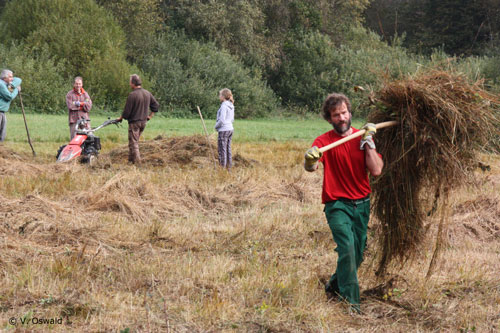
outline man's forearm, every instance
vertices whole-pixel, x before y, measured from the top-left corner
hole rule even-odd
[[[0,98],[1,98],[7,102],[12,100],[16,97],[18,93],[17,89],[15,89],[11,92],[10,93],[6,86],[2,86],[4,87],[0,87]]]
[[[384,165],[383,161],[375,149],[372,149],[366,146],[365,151],[365,156],[366,166],[368,170],[372,176],[379,176],[381,173]]]

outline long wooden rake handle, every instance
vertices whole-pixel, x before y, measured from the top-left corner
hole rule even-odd
[[[23,105],[21,92],[19,92],[19,96],[21,107],[22,112],[24,120],[24,122],[27,134],[28,142],[30,146],[34,157],[36,157],[36,153],[34,149],[32,144],[28,127],[25,114],[24,107]]]
[[[333,148],[362,135],[365,134],[366,130],[361,130],[344,138],[326,146],[319,148],[319,151],[322,153]],[[388,122],[384,122],[376,124],[375,126],[378,130],[379,129],[393,126],[399,123],[396,121],[386,121]]]
[[[207,145],[208,145],[210,150],[211,156],[214,162],[214,168],[217,169],[217,165],[216,158],[213,152],[211,143],[210,142],[209,136],[204,120],[200,109],[198,105],[197,108],[197,109],[206,135],[207,141]]]

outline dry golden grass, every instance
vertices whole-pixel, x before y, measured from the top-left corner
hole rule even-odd
[[[500,156],[482,155],[483,162],[491,167],[490,171],[477,171],[477,182],[452,193],[449,202],[450,219],[446,235],[447,243],[430,278],[426,276],[433,249],[437,223],[428,222],[427,238],[415,261],[402,266],[389,266],[387,280],[378,281],[374,273],[380,253],[373,236],[380,224],[371,222],[369,247],[359,273],[362,292],[362,314],[352,318],[341,303],[327,303],[322,284],[335,269],[336,258],[333,241],[320,204],[321,172],[310,174],[302,170],[303,143],[237,144],[233,147],[243,161],[229,173],[215,169],[207,151],[192,159],[172,159],[172,156],[188,156],[194,144],[166,157],[168,149],[164,148],[163,164],[155,164],[148,154],[161,154],[162,150],[147,150],[160,142],[142,142],[143,154],[147,163],[140,167],[127,165],[116,159],[124,150],[124,146],[101,156],[97,165],[90,167],[76,163],[60,165],[43,156],[36,159],[0,147],[0,329],[9,329],[8,318],[62,318],[64,324],[20,326],[19,319],[17,329],[98,332],[129,329],[135,332],[350,332],[464,331],[490,332],[500,329],[500,241]],[[195,144],[197,138],[187,138]]]

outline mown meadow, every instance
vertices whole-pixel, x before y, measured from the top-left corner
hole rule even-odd
[[[144,157],[154,150],[155,157],[139,167],[128,165],[118,152],[126,151],[126,123],[121,129],[110,125],[99,132],[103,145],[99,161],[91,166],[75,163],[55,164],[56,148],[68,141],[67,116],[27,114],[27,118],[37,157],[33,157],[26,141],[22,114],[8,114],[8,140],[0,146],[0,329],[7,331],[37,330],[103,332],[384,332],[433,331],[492,332],[500,329],[500,285],[498,280],[500,245],[500,156],[491,154],[481,154],[481,162],[490,168],[476,171],[476,179],[452,194],[449,201],[445,242],[434,270],[427,274],[435,243],[437,214],[426,219],[427,237],[414,261],[393,263],[384,277],[375,276],[379,252],[375,240],[381,221],[371,220],[368,249],[359,273],[362,295],[362,314],[352,317],[341,303],[327,302],[322,285],[335,268],[336,258],[332,237],[324,216],[320,199],[322,173],[304,173],[302,166],[303,154],[315,137],[331,127],[319,118],[301,119],[236,120],[233,152],[239,156],[231,173],[215,168],[209,151],[202,144],[205,138],[200,119],[153,118],[146,129],[141,145]],[[62,323],[36,324],[34,319],[62,319]],[[94,127],[108,118],[104,114],[91,118]],[[210,134],[214,121],[206,120]],[[210,135],[211,144],[215,144],[215,134]],[[358,119],[353,126],[364,123]]]

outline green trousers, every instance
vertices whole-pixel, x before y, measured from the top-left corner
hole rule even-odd
[[[329,226],[332,232],[333,238],[337,245],[335,250],[338,254],[337,266],[336,271],[332,276],[326,286],[327,291],[339,293],[341,299],[346,301],[353,305],[356,310],[359,311],[360,298],[359,291],[359,285],[357,275],[357,270],[363,260],[363,254],[365,249],[367,237],[367,227],[369,219],[370,209],[370,203],[369,198],[353,201],[348,201],[338,200],[326,203],[324,210]]]

